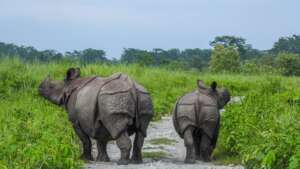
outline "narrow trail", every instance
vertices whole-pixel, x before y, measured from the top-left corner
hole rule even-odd
[[[124,166],[118,166],[116,163],[119,158],[120,154],[119,150],[114,142],[110,142],[108,145],[108,154],[112,162],[96,162],[92,161],[85,164],[85,169],[243,169],[243,166],[222,166],[204,162],[198,161],[194,164],[186,164],[182,161],[184,161],[185,153],[185,149],[183,141],[177,134],[173,127],[172,121],[171,117],[166,117],[161,120],[156,122],[151,122],[149,127],[147,131],[148,136],[145,140],[143,151],[144,153],[152,155],[154,158],[144,158],[144,164],[131,164]],[[97,150],[94,142],[93,147],[93,155],[96,156]],[[158,154],[164,154],[156,159],[155,157]],[[134,137],[131,136],[132,142]]]

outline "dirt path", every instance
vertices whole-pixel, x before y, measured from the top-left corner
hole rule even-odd
[[[115,142],[111,142],[108,146],[108,154],[112,162],[107,163],[101,162],[90,162],[85,165],[85,169],[148,169],[243,169],[243,166],[223,166],[215,165],[211,163],[207,163],[198,161],[196,164],[185,164],[183,163],[185,155],[185,148],[182,139],[178,136],[173,127],[172,120],[169,116],[159,121],[151,123],[147,131],[148,135],[145,142],[143,149],[144,157],[144,163],[136,165],[137,164],[130,164],[126,166],[118,166],[116,163],[120,155],[119,150],[116,146]],[[93,154],[96,155],[96,149],[94,144],[93,147]],[[132,139],[133,142],[133,136]]]

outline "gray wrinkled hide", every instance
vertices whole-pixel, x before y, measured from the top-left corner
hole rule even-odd
[[[192,92],[185,95],[178,100],[175,106],[173,116],[173,121],[175,129],[182,139],[185,130],[190,126],[202,129],[209,137],[213,139],[217,128],[219,127],[219,120],[220,116],[217,103],[215,99],[207,94],[200,93],[197,89],[197,91]]]
[[[132,80],[126,74],[115,74],[107,78],[98,77],[86,85],[78,91],[72,94],[68,103],[67,108],[70,120],[74,122],[78,121],[82,129],[92,137],[97,138],[99,137],[99,130],[103,130],[103,125],[113,139],[117,139],[121,132],[128,128],[130,126],[134,125],[133,128],[140,129],[143,135],[146,136],[146,129],[153,115],[153,111],[152,102],[149,94],[143,87]]]

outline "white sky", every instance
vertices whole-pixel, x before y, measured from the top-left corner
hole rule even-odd
[[[222,35],[230,35],[241,36],[247,39],[255,48],[264,49],[269,49],[278,38],[282,36],[288,36],[294,34],[300,34],[300,0],[294,0],[176,0],[83,0],[0,0],[0,41],[2,42],[33,46],[39,49],[55,49],[61,52],[89,48],[101,49],[105,50],[109,58],[115,57],[118,58],[124,48],[138,48],[143,49],[162,48],[164,49],[175,48],[183,49],[188,48],[209,48],[209,43],[215,36]]]

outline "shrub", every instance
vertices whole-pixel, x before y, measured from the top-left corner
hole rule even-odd
[[[285,75],[289,76],[293,75],[298,76],[300,75],[300,56],[298,54],[286,53],[279,53],[276,59],[276,63],[278,68],[282,70],[282,74]]]
[[[212,53],[210,64],[210,70],[213,72],[238,72],[240,69],[239,55],[238,51],[234,48],[233,47],[229,47],[225,48],[224,46],[220,45],[216,45],[213,50]]]

